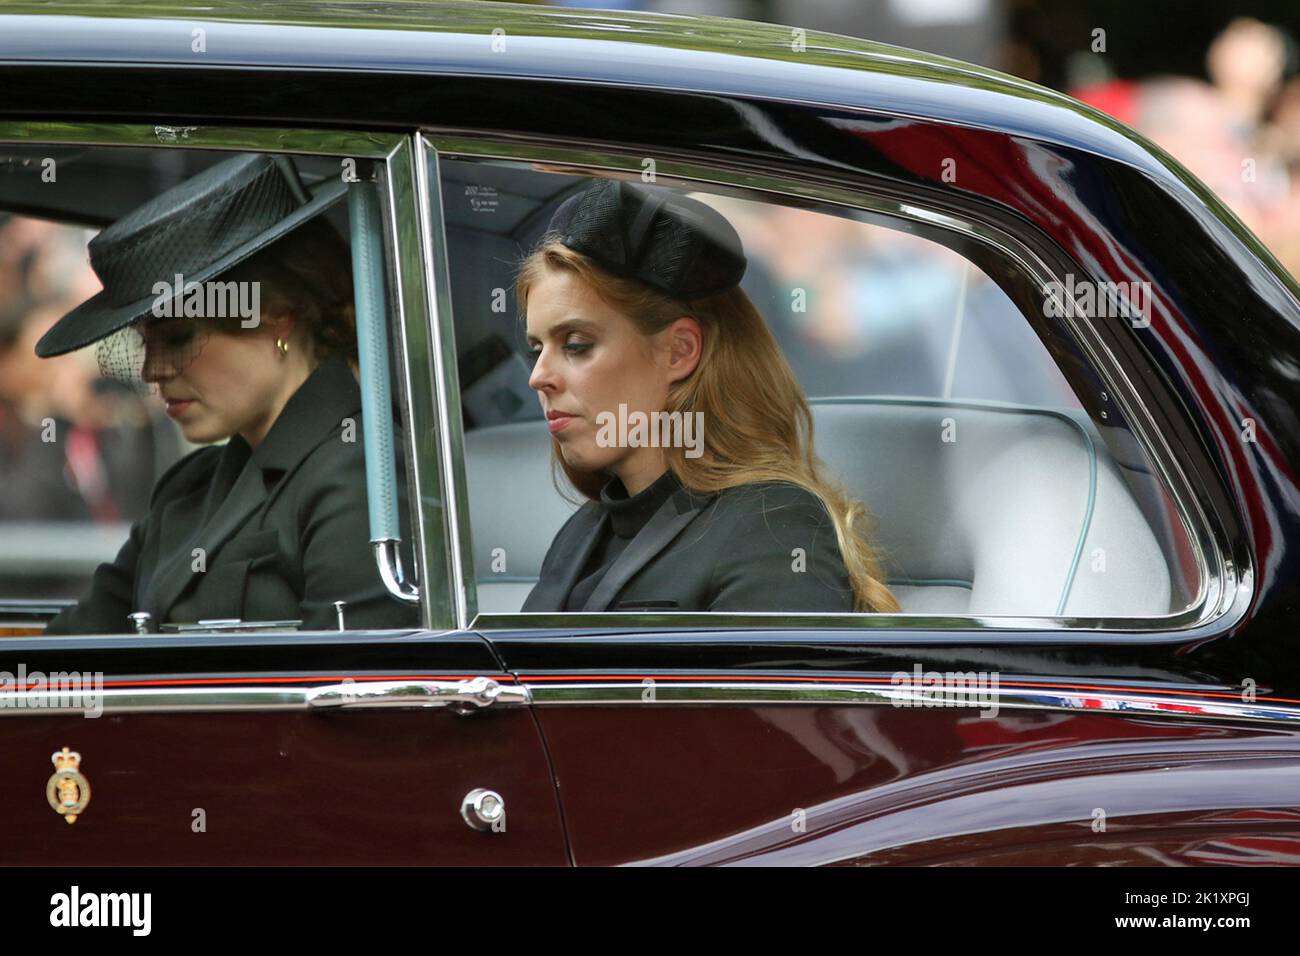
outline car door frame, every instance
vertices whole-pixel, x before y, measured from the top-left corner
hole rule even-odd
[[[457,563],[461,568],[465,627],[487,630],[694,627],[726,623],[728,627],[791,628],[855,631],[862,628],[976,635],[1009,640],[1050,632],[1056,640],[1090,642],[1103,630],[1109,642],[1187,643],[1229,630],[1239,622],[1252,598],[1252,564],[1246,541],[1209,515],[1202,503],[1223,493],[1219,474],[1180,461],[1155,424],[1152,405],[1169,415],[1171,402],[1162,394],[1156,402],[1136,389],[1132,352],[1118,349],[1102,325],[1061,317],[1063,325],[1076,339],[1077,359],[1090,362],[1098,382],[1087,382],[1093,392],[1101,391],[1141,443],[1175,507],[1199,566],[1200,590],[1194,605],[1180,613],[1146,618],[1046,617],[985,617],[957,614],[724,614],[683,612],[649,613],[478,614],[469,537],[469,497],[462,469],[454,471]],[[896,183],[874,190],[759,169],[705,155],[674,155],[655,158],[655,176],[663,183],[688,188],[694,185],[729,195],[769,202],[778,199],[821,211],[847,208],[900,225],[966,255],[977,248],[1018,269],[1040,288],[1080,267],[1043,235],[1011,233],[997,223],[942,207],[932,194],[899,195]],[[541,138],[426,129],[417,149],[417,164],[435,169],[439,158],[530,162],[575,175],[641,176],[645,152],[607,143],[589,146],[550,143]],[[454,360],[443,358],[448,380],[443,393],[456,402],[444,409],[450,458],[463,463],[464,441]],[[443,300],[442,313],[450,317],[452,307],[445,235],[430,236],[432,284]],[[445,322],[442,348],[454,357],[454,322]],[[1080,400],[1094,417],[1098,406],[1080,389]],[[1048,318],[1035,316],[1035,329],[1042,336]],[[441,198],[426,188],[436,212],[441,213]]]
[[[924,737],[958,737],[962,712],[953,695],[936,697],[924,680],[933,672],[1014,675],[1001,684],[983,679],[979,691],[1020,719],[1069,722],[1065,742],[1019,770],[1029,778],[1051,765],[1080,768],[1054,773],[1063,787],[1098,787],[1106,783],[1089,760],[1088,738],[1110,734],[1124,742],[1135,773],[1153,774],[1168,766],[1170,746],[1192,751],[1231,736],[1240,756],[1286,751],[1275,772],[1300,768],[1300,699],[1244,693],[1225,669],[1217,678],[1181,653],[1239,626],[1253,595],[1250,549],[1238,532],[1213,519],[1200,503],[1225,495],[1221,477],[1202,459],[1181,462],[1160,435],[1131,364],[1137,357],[1094,324],[1072,324],[1078,352],[1159,469],[1201,561],[1201,595],[1188,612],[1149,619],[1017,618],[905,614],[872,615],[664,613],[479,614],[476,609],[472,552],[464,540],[459,558],[466,587],[464,625],[485,635],[534,699],[561,789],[577,863],[916,862],[956,855],[1006,852],[992,833],[1028,823],[1034,811],[1008,815],[999,789],[979,780],[993,765],[963,767],[963,751],[895,783],[892,794],[852,784],[815,793],[784,785],[755,803],[766,779],[747,777],[756,748],[796,704],[813,742],[786,757],[804,763],[791,776],[816,774],[815,752],[832,752],[855,719],[884,722],[896,708],[947,705],[907,719],[905,727],[929,724]],[[1044,284],[1079,266],[1042,234],[1010,234],[997,223],[945,208],[931,191],[851,187],[709,156],[655,156],[658,181],[749,198],[789,197],[802,207],[839,206],[923,224],[990,248]],[[574,175],[640,175],[645,151],[610,143],[582,145],[462,130],[425,129],[432,170],[444,158],[529,162]],[[1220,789],[1203,801],[1172,810],[1160,803],[1169,793],[1143,796],[1122,815],[1156,814],[1150,845],[1186,836],[1205,823],[1213,840],[1246,833]],[[977,789],[983,844],[943,826],[952,807],[941,800],[884,836],[872,836],[872,822],[939,779],[948,787]],[[1063,843],[1081,818],[1053,808],[1024,837],[1037,851]],[[450,315],[445,237],[431,237],[433,267]],[[1284,772],[1260,776],[1258,809],[1279,798]],[[926,740],[903,741],[896,726],[888,742],[911,756],[925,755]],[[456,460],[464,460],[460,416],[446,410]],[[469,528],[468,491],[458,473],[455,509]],[[1153,718],[1177,741],[1143,742]],[[803,830],[790,828],[790,808],[813,813]],[[665,818],[680,821],[680,831],[647,836]],[[752,756],[708,764],[708,752]],[[617,795],[632,791],[645,795],[635,809]],[[1019,728],[1002,743],[1014,752]],[[705,797],[721,791],[729,798],[720,804]]]
[[[437,301],[426,284],[428,207],[418,200],[412,134],[370,131],[153,126],[117,123],[12,121],[0,120],[0,142],[317,154],[375,161],[378,165],[402,404],[422,625],[407,630],[42,636],[30,632],[65,602],[36,600],[0,602],[9,636],[0,639],[0,714],[7,755],[24,772],[9,774],[0,802],[21,810],[30,840],[6,841],[5,862],[34,863],[52,825],[61,851],[84,863],[340,862],[568,864],[569,859],[551,772],[526,690],[507,672],[483,637],[457,626],[443,502],[448,500],[440,412]],[[87,802],[80,827],[68,831],[41,798],[60,747],[69,744],[82,760]],[[221,839],[195,842],[197,831],[173,821],[174,836],[152,840],[151,814],[197,805],[205,791],[243,822]],[[485,827],[461,798],[480,788],[500,791],[508,813]],[[430,749],[401,743],[431,722],[441,730],[443,746]],[[297,780],[274,781],[276,753],[296,768]],[[260,789],[250,796],[235,786],[246,774]],[[389,800],[362,795],[392,785]],[[290,799],[294,785],[306,791],[307,800]],[[294,746],[311,751],[294,763]]]

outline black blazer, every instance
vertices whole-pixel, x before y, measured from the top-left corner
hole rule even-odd
[[[584,605],[583,611],[853,611],[853,594],[829,515],[815,494],[785,482],[759,482],[704,496],[679,487],[660,507],[614,562]],[[522,607],[525,612],[560,611],[610,520],[599,501],[588,501],[562,526],[545,557],[538,582]]]
[[[156,482],[147,516],[135,523],[114,562],[99,565],[87,594],[49,622],[46,634],[132,632],[128,613],[143,610],[153,614],[155,623],[236,617],[246,621],[300,619],[302,629],[335,629],[338,621],[332,601],[346,600],[345,621],[348,629],[417,627],[419,608],[396,601],[384,588],[372,557],[369,533],[359,387],[343,357],[325,359],[290,399],[255,451],[237,434],[224,445],[204,447],[178,461]],[[406,524],[405,473],[398,460],[399,511]],[[403,529],[403,567],[412,569],[410,535]],[[194,554],[202,548],[202,565]]]

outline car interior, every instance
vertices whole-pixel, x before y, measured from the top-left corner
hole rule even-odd
[[[877,523],[875,539],[889,574],[889,586],[905,612],[979,616],[1092,617],[1159,616],[1170,612],[1170,576],[1159,544],[1126,486],[1118,463],[1097,451],[1100,441],[1082,413],[884,398],[813,400],[817,450],[835,477],[872,511]],[[536,581],[550,542],[574,508],[551,481],[551,436],[535,423],[512,423],[471,430],[466,434],[466,460],[480,613],[516,613]],[[959,422],[962,439],[948,446],[935,440],[939,421],[948,416]],[[1089,573],[1089,554],[1109,543],[1107,574]],[[501,547],[510,557],[506,574],[493,571],[493,551]]]
[[[918,303],[870,330],[869,346],[851,362],[829,360],[773,306],[784,292],[776,271],[737,222],[751,258],[744,286],[773,327],[813,405],[817,453],[833,477],[868,507],[889,584],[906,613],[982,617],[1140,618],[1165,616],[1193,606],[1200,589],[1199,566],[1163,483],[1122,422],[1097,423],[1081,408],[1031,328],[993,281],[962,289],[960,312],[930,307],[924,290],[941,285],[934,272],[908,276],[908,257],[890,259],[887,250],[864,267],[878,317],[909,295]],[[519,163],[442,159],[439,165],[457,345],[477,601],[481,614],[515,613],[535,583],[552,538],[579,503],[574,492],[562,493],[553,481],[552,444],[528,381],[527,351],[512,292],[515,270],[559,204],[588,180]],[[0,213],[100,228],[155,194],[225,156],[221,153],[169,149],[0,147]],[[126,534],[127,524],[5,521],[6,557],[0,561],[0,599],[74,597],[99,561],[110,560]],[[50,155],[58,160],[61,189],[41,193],[5,171],[28,170]],[[337,158],[299,156],[291,160],[307,188],[338,174]],[[188,449],[164,443],[172,425],[162,420],[153,477]],[[327,214],[348,235],[346,203]],[[499,548],[510,556],[504,571],[493,560]]]
[[[990,336],[968,321],[954,388],[944,397],[918,370],[945,365],[949,338],[919,327],[889,360],[892,394],[847,392],[846,384],[882,381],[870,362],[837,369],[830,387],[819,375],[831,365],[809,360],[789,333],[774,330],[812,402],[817,453],[833,477],[868,507],[890,587],[906,613],[975,616],[1112,618],[1162,616],[1185,609],[1197,597],[1196,569],[1172,505],[1136,442],[1108,441],[1071,394],[1022,315],[1016,313]],[[537,171],[522,164],[443,160],[440,164],[463,401],[466,464],[479,612],[517,613],[537,579],[551,539],[580,502],[572,488],[561,493],[553,480],[552,443],[527,380],[526,349],[513,298],[514,269],[565,197],[582,188],[584,178]],[[762,264],[752,252],[744,286],[766,317],[777,313],[762,284]],[[506,290],[510,308],[483,308]],[[949,421],[960,438],[945,443],[940,432]],[[1020,338],[1010,347],[1004,329],[1014,324]],[[996,366],[990,356],[1010,356],[1011,368]],[[1006,391],[1012,380],[1021,384],[1019,394]],[[1015,308],[995,289],[1007,311]]]
[[[82,594],[98,564],[112,560],[129,534],[130,524],[146,512],[153,483],[178,459],[195,449],[157,406],[126,385],[97,377],[92,349],[47,362],[33,357],[32,346],[42,327],[98,288],[86,262],[85,242],[98,230],[167,189],[232,155],[226,151],[116,147],[63,147],[0,145],[0,238],[8,231],[23,261],[0,262],[0,317],[9,333],[0,339],[0,356],[5,368],[21,368],[23,380],[50,379],[52,389],[76,394],[83,375],[92,377],[93,405],[110,405],[116,413],[111,426],[81,427],[69,408],[48,409],[64,429],[70,425],[73,444],[40,442],[35,431],[20,424],[17,396],[0,394],[0,420],[13,439],[0,448],[0,478],[10,483],[11,506],[0,511],[0,534],[6,545],[0,557],[0,603],[20,619],[45,617]],[[340,159],[326,156],[278,157],[311,193],[340,175]],[[28,294],[23,282],[44,282],[40,273],[59,269],[80,274],[83,285],[67,290]],[[341,201],[323,214],[343,237],[351,235],[348,204]],[[102,509],[85,508],[85,484],[104,483]],[[57,188],[31,188],[50,159]],[[67,460],[83,462],[89,478],[67,475],[62,446],[68,446]],[[56,259],[48,251],[54,244],[78,246],[75,257]],[[388,339],[389,383],[396,383],[396,350]],[[40,451],[60,447],[46,466],[32,461]],[[59,494],[40,495],[36,483],[59,486]],[[85,417],[104,416],[93,406]],[[374,561],[368,552],[357,559]]]

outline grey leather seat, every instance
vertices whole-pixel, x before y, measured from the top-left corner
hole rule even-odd
[[[1083,413],[922,399],[857,398],[814,400],[817,451],[833,476],[872,511],[887,579],[906,612],[998,616],[1141,617],[1170,613],[1170,577],[1161,548],[1095,428]],[[560,497],[551,480],[550,437],[539,421],[474,430],[465,435],[479,608],[484,613],[516,612],[534,584],[552,537],[576,506]]]

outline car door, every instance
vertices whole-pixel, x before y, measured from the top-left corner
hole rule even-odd
[[[550,490],[551,447],[511,350],[508,324],[485,307],[491,289],[511,287],[492,264],[526,252],[558,204],[595,176],[633,179],[647,168],[641,152],[512,139],[508,153],[488,136],[429,140],[447,239],[464,415],[465,505],[474,537],[462,560],[476,605],[469,616],[533,699],[555,772],[576,864],[1070,863],[1295,862],[1300,808],[1290,787],[1300,756],[1295,702],[1264,668],[1248,682],[1223,656],[1189,653],[1191,642],[1226,635],[1245,609],[1229,554],[1243,555],[1241,540],[1188,502],[1215,500],[1222,474],[1186,459],[1181,474],[1134,423],[1165,399],[1150,391],[1119,392],[1112,369],[1079,343],[1118,332],[1050,322],[1017,239],[1002,233],[983,250],[924,225],[942,220],[962,235],[993,228],[921,190],[896,207],[868,190],[856,193],[673,153],[671,187],[719,198],[750,250],[752,271],[777,289],[766,311],[812,402],[820,458],[874,513],[895,566],[887,582],[903,604],[903,614],[689,613],[520,613],[551,540],[576,505]],[[779,311],[786,293],[830,288],[803,273],[856,247],[850,229],[800,221],[813,211],[916,234],[961,250],[955,259],[905,240],[873,250],[856,283],[872,309],[806,319]],[[772,245],[762,246],[753,204],[780,204],[800,198],[771,218]],[[880,142],[925,137],[925,123],[900,122],[879,133]],[[926,330],[906,310],[925,300],[945,305]],[[1079,383],[1101,380],[1108,405],[1099,412]],[[764,260],[774,247],[805,260],[792,270]],[[838,344],[814,354],[805,332],[825,317],[816,334]]]
[[[6,683],[0,731],[5,772],[0,782],[4,824],[0,860],[9,865],[81,864],[402,865],[563,864],[567,861],[556,801],[539,734],[520,686],[500,668],[480,636],[464,633],[424,631],[400,636],[267,634],[250,641],[233,635],[183,638],[11,639],[0,647],[0,675]],[[506,814],[461,812],[466,796],[484,789],[500,795]],[[64,771],[79,774],[68,794]]]
[[[1300,760],[1295,704],[1242,700],[1241,689],[1171,667],[1136,682],[1093,665],[1088,676],[1072,673],[1046,643],[1005,653],[874,640],[875,648],[831,629],[773,632],[736,629],[709,639],[682,633],[485,631],[531,692],[561,789],[573,854],[578,865],[1297,865],[1300,815],[1293,784]]]
[[[68,599],[48,582],[67,583],[63,565],[34,547],[28,559],[50,573],[29,579],[8,577],[0,606],[0,861],[6,864],[526,864],[564,865],[569,861],[555,790],[538,727],[524,691],[481,637],[454,625],[455,589],[444,557],[448,532],[430,354],[436,334],[429,308],[409,140],[394,135],[227,132],[217,128],[189,129],[180,146],[151,127],[93,125],[39,130],[59,162],[58,182],[41,195],[41,163],[32,163],[24,214],[39,222],[105,222],[141,199],[140,189],[184,169],[192,151],[279,149],[291,139],[299,157],[323,157],[344,170],[372,162],[382,204],[384,256],[389,265],[395,395],[400,395],[413,514],[402,517],[414,540],[418,591],[405,590],[420,605],[420,626],[402,630],[350,631],[343,608],[338,631],[306,632],[271,626],[241,631],[217,626],[185,633],[42,636],[42,626]],[[29,123],[0,124],[0,150],[40,155]],[[92,209],[75,190],[96,183]],[[118,186],[132,195],[111,201]]]

